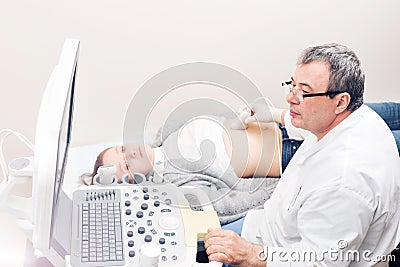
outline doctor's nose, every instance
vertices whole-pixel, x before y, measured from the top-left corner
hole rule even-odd
[[[289,92],[286,96],[286,101],[290,104],[300,104],[300,102],[297,96],[291,92]]]

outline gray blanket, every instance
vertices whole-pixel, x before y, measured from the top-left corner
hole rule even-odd
[[[266,200],[269,199],[279,180],[278,178],[250,178],[246,179],[237,177],[232,167],[223,173],[211,167],[203,169],[198,167],[204,165],[201,161],[193,162],[180,158],[167,159],[164,175],[164,180],[168,181],[178,186],[187,186],[206,187],[209,197],[219,217],[221,224],[225,224],[233,221],[245,216],[248,210],[262,208]],[[157,147],[163,145],[171,134],[178,130],[185,122],[170,121],[158,131],[153,147]],[[213,117],[222,122],[224,117]],[[195,171],[201,169],[201,171]]]

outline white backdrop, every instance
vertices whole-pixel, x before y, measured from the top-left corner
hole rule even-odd
[[[343,43],[355,50],[361,59],[366,73],[366,101],[400,101],[400,94],[396,90],[396,81],[400,68],[400,19],[397,13],[400,8],[400,1],[338,1],[330,2],[313,0],[307,1],[129,1],[57,1],[43,0],[38,3],[31,1],[4,1],[0,13],[0,59],[1,86],[0,111],[0,128],[12,128],[21,132],[33,140],[40,101],[48,78],[59,57],[64,39],[70,37],[81,40],[73,135],[73,145],[79,145],[121,138],[124,115],[129,103],[135,92],[148,78],[169,67],[186,62],[207,61],[223,64],[236,69],[248,76],[277,106],[285,106],[284,95],[279,86],[280,82],[287,79],[292,75],[299,52],[309,45],[331,42]]]
[[[223,64],[236,69],[248,76],[278,106],[285,107],[284,96],[278,85],[292,75],[299,52],[309,45],[331,42],[343,43],[353,48],[362,60],[366,75],[366,101],[400,101],[398,78],[400,71],[400,18],[398,14],[400,2],[386,0],[376,1],[354,0],[324,1],[318,0],[296,1],[234,1],[230,0],[174,1],[120,1],[81,0],[55,1],[49,0],[35,1],[2,1],[0,11],[0,91],[0,128],[11,128],[24,134],[33,141],[41,97],[50,74],[58,60],[65,37],[81,39],[81,46],[76,95],[73,135],[73,145],[79,145],[121,139],[125,112],[136,90],[148,79],[166,68],[186,62],[207,61]],[[6,159],[10,159],[25,155],[30,152],[11,137],[5,147]]]

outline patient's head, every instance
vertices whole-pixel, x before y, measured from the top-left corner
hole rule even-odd
[[[97,173],[98,167],[105,165],[115,165],[116,169],[116,176],[120,179],[125,173],[129,174],[131,180],[132,178],[132,173],[138,172],[146,175],[153,170],[154,158],[154,154],[153,150],[150,146],[146,144],[133,143],[131,144],[115,146],[107,148],[100,153],[97,158],[91,176],[94,177]]]

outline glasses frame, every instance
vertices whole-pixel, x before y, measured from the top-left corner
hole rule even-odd
[[[311,97],[324,96],[328,96],[332,97],[338,95],[336,94],[345,93],[342,91],[332,91],[321,93],[303,93],[299,90],[294,88],[293,83],[292,81],[285,81],[287,82],[282,82],[281,85],[283,87],[289,87],[289,93],[291,93],[295,96],[297,97],[300,102],[304,101],[304,98]]]

